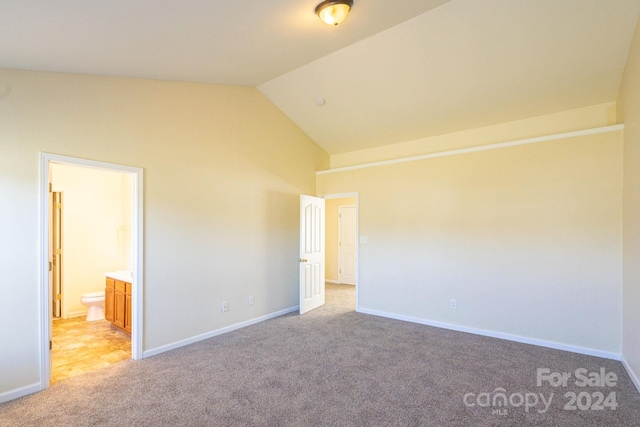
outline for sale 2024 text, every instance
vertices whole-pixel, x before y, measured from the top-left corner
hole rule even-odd
[[[617,386],[618,376],[613,372],[607,372],[605,368],[601,367],[599,371],[590,371],[584,368],[579,368],[572,372],[553,372],[548,368],[538,368],[536,378],[538,388],[546,383],[555,388],[562,387],[567,387],[571,385],[582,388],[587,387],[601,389],[613,387]],[[615,410],[618,406],[615,391],[610,391],[606,394],[600,390],[594,391],[584,391],[580,392],[568,391],[564,394],[565,401],[564,410]]]

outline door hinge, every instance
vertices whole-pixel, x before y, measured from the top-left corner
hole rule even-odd
[[[52,183],[50,183],[48,184],[49,192],[52,192]]]
[[[52,342],[50,339],[49,344],[49,350],[52,350]]]
[[[49,262],[49,271],[52,271],[52,262]]]
[[[56,300],[61,300],[62,298],[62,294],[57,294],[56,296]]]
[[[62,203],[58,202],[56,205],[56,208],[59,210],[63,209],[62,208]]]

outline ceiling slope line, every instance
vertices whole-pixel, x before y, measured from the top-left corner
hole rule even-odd
[[[542,142],[599,134],[620,131],[624,129],[624,124],[612,125],[575,131],[516,140],[451,150],[407,157],[382,161],[361,164],[320,171],[316,171],[316,175],[322,175],[360,169],[390,165],[427,159],[497,149]]]

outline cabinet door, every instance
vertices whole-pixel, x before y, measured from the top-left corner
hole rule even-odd
[[[115,302],[114,297],[114,289],[111,287],[105,287],[105,303],[104,307],[105,319],[110,322],[114,322],[114,306]]]
[[[128,292],[125,296],[125,324],[124,328],[127,332],[131,333],[131,296]]]
[[[114,307],[114,317],[113,324],[121,328],[125,328],[125,314],[126,300],[124,292],[114,292],[114,298],[115,302]]]

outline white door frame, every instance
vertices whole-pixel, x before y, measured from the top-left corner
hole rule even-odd
[[[355,311],[359,313],[359,291],[360,287],[359,280],[359,217],[359,197],[358,192],[352,192],[350,193],[328,194],[329,195],[320,196],[327,200],[332,199],[355,198],[356,214],[356,267],[355,265],[356,270],[355,287],[356,292]]]
[[[51,164],[58,164],[91,168],[130,174],[132,178],[132,267],[133,280],[132,287],[132,327],[131,342],[132,358],[137,360],[143,357],[142,347],[143,339],[143,207],[143,169],[129,166],[95,161],[47,153],[40,153],[40,329],[41,389],[47,389],[50,385],[51,368],[50,347],[52,316],[50,305],[51,298],[49,286],[49,211],[48,207],[49,193],[49,172]]]

